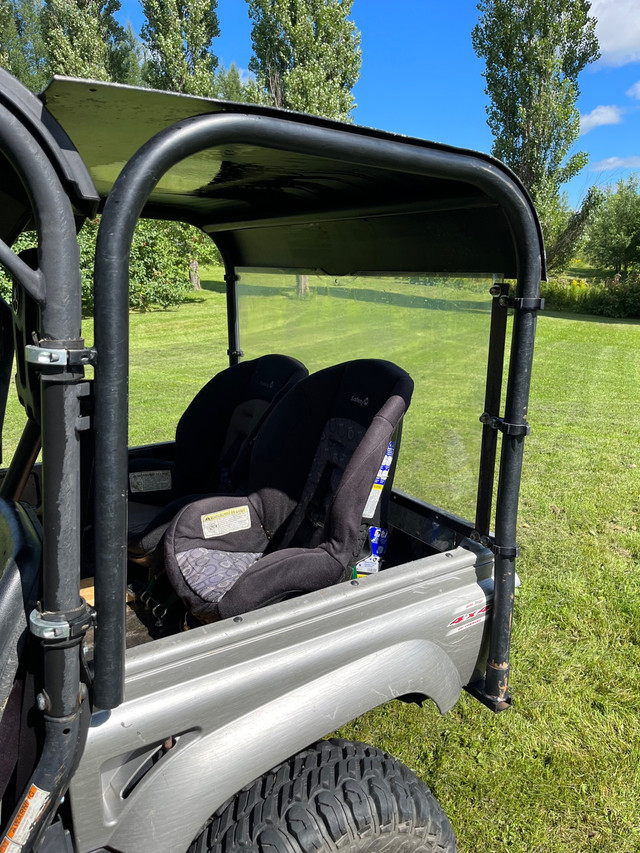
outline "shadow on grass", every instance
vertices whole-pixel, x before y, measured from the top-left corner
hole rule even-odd
[[[407,294],[382,289],[378,290],[359,287],[355,288],[335,286],[318,285],[310,287],[309,296],[326,296],[338,299],[400,307],[451,311],[456,310],[486,314],[490,313],[491,301],[475,301],[468,299],[445,299],[413,294]],[[280,285],[270,286],[261,284],[257,285],[242,283],[239,288],[240,294],[266,296],[281,296],[291,299],[308,297],[296,297],[294,288]],[[216,282],[207,282],[207,289],[216,289],[208,286],[220,284]]]
[[[603,281],[611,279],[614,275],[610,271],[603,269],[587,267],[581,267],[577,266],[568,268],[561,273],[550,275],[564,278],[569,277],[578,280],[584,279],[590,282],[594,282]]]
[[[202,280],[201,285],[202,289],[212,292],[222,293],[226,293],[226,285],[224,281],[216,280]]]

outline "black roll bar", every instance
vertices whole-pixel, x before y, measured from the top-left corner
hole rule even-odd
[[[414,145],[411,141],[379,139],[336,128],[320,127],[269,115],[238,114],[208,114],[183,120],[157,134],[130,159],[115,182],[106,203],[98,236],[95,276],[96,324],[95,334],[99,360],[95,384],[96,424],[96,491],[101,507],[96,519],[96,603],[100,618],[95,651],[95,705],[110,709],[122,702],[125,646],[124,615],[126,560],[128,281],[128,260],[135,224],[150,193],[167,170],[186,157],[216,145],[243,144],[288,151],[406,173],[463,181],[480,189],[500,205],[509,224],[518,261],[517,298],[537,299],[542,265],[538,224],[529,198],[506,169],[480,156]],[[515,581],[515,534],[523,442],[523,436],[504,436],[497,502],[499,522],[496,526],[495,596],[489,672],[485,689],[498,699],[507,696],[509,642]],[[505,420],[517,425],[525,424],[535,329],[535,311],[524,311],[517,315],[512,337],[511,378],[507,391]]]
[[[37,844],[68,784],[78,752],[82,748],[81,721],[87,690],[81,682],[81,645],[91,616],[79,596],[80,572],[80,523],[78,497],[80,492],[79,417],[78,386],[83,377],[83,368],[68,353],[81,349],[81,283],[75,222],[70,200],[51,159],[33,129],[33,119],[21,121],[20,112],[0,103],[0,147],[22,184],[32,212],[38,237],[38,265],[34,271],[0,239],[0,260],[40,307],[38,340],[28,347],[41,373],[41,426],[29,421],[21,448],[24,460],[33,457],[40,429],[42,434],[44,501],[43,591],[39,609],[31,614],[31,631],[42,640],[44,660],[44,687],[39,706],[44,715],[45,737],[42,753],[27,787],[43,791],[38,814],[22,842],[28,850]],[[8,825],[18,820],[27,800],[20,800]],[[21,487],[15,476],[10,483],[16,494]],[[20,352],[16,358],[27,359],[27,352]]]

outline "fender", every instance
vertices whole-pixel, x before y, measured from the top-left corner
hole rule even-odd
[[[179,635],[158,640],[128,651],[125,702],[113,711],[95,713],[84,754],[69,790],[79,853],[105,847],[125,853],[174,853],[186,849],[211,814],[230,796],[281,761],[359,715],[405,693],[431,698],[443,713],[455,704],[463,685],[469,682],[483,647],[486,619],[474,620],[462,631],[455,616],[491,599],[491,555],[460,547],[401,567]]]

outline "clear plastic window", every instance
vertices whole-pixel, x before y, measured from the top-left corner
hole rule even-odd
[[[498,276],[369,275],[335,278],[320,274],[297,275],[287,271],[241,270],[238,288],[242,351],[248,359],[269,352],[282,352],[300,359],[311,372],[346,360],[369,357],[389,359],[408,371],[415,383],[414,398],[405,419],[395,487],[472,521],[475,511],[481,432],[479,417],[483,410],[492,297],[489,291]]]

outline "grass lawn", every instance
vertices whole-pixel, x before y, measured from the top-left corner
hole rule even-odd
[[[521,588],[517,596],[512,656],[513,710],[494,717],[466,695],[449,715],[441,717],[434,708],[405,707],[397,703],[370,713],[343,731],[350,736],[376,742],[411,765],[435,791],[455,827],[461,853],[483,850],[489,853],[569,852],[630,853],[640,850],[640,552],[640,419],[640,324],[546,315],[540,316],[530,410],[532,433],[527,443],[519,526]]]
[[[456,831],[460,853],[633,853],[640,850],[640,554],[640,419],[640,324],[544,313],[540,318],[529,417],[533,430],[526,444],[519,530],[521,587],[517,597],[512,659],[513,709],[496,717],[464,693],[454,710],[442,718],[431,704],[421,708],[395,702],[364,715],[340,733],[385,748],[416,770],[438,796]],[[246,283],[242,320],[249,330],[242,344],[250,357],[264,347],[300,356],[312,370],[322,363],[368,354],[381,355],[393,344],[393,357],[413,374],[418,389],[406,422],[397,485],[467,516],[472,503],[482,393],[488,300],[468,290],[411,286],[402,301],[374,301],[361,283],[358,293],[334,291],[336,312],[325,322],[319,312],[322,292],[300,302],[290,322],[291,293],[280,281],[268,298],[252,296],[252,281]],[[181,411],[200,386],[226,363],[226,322],[220,272],[214,269],[203,293],[180,309],[131,316],[131,443],[136,444],[170,438]],[[18,431],[18,405],[10,400],[5,431],[5,456]],[[357,334],[342,332],[341,322],[360,328]],[[418,310],[428,303],[435,311]]]

